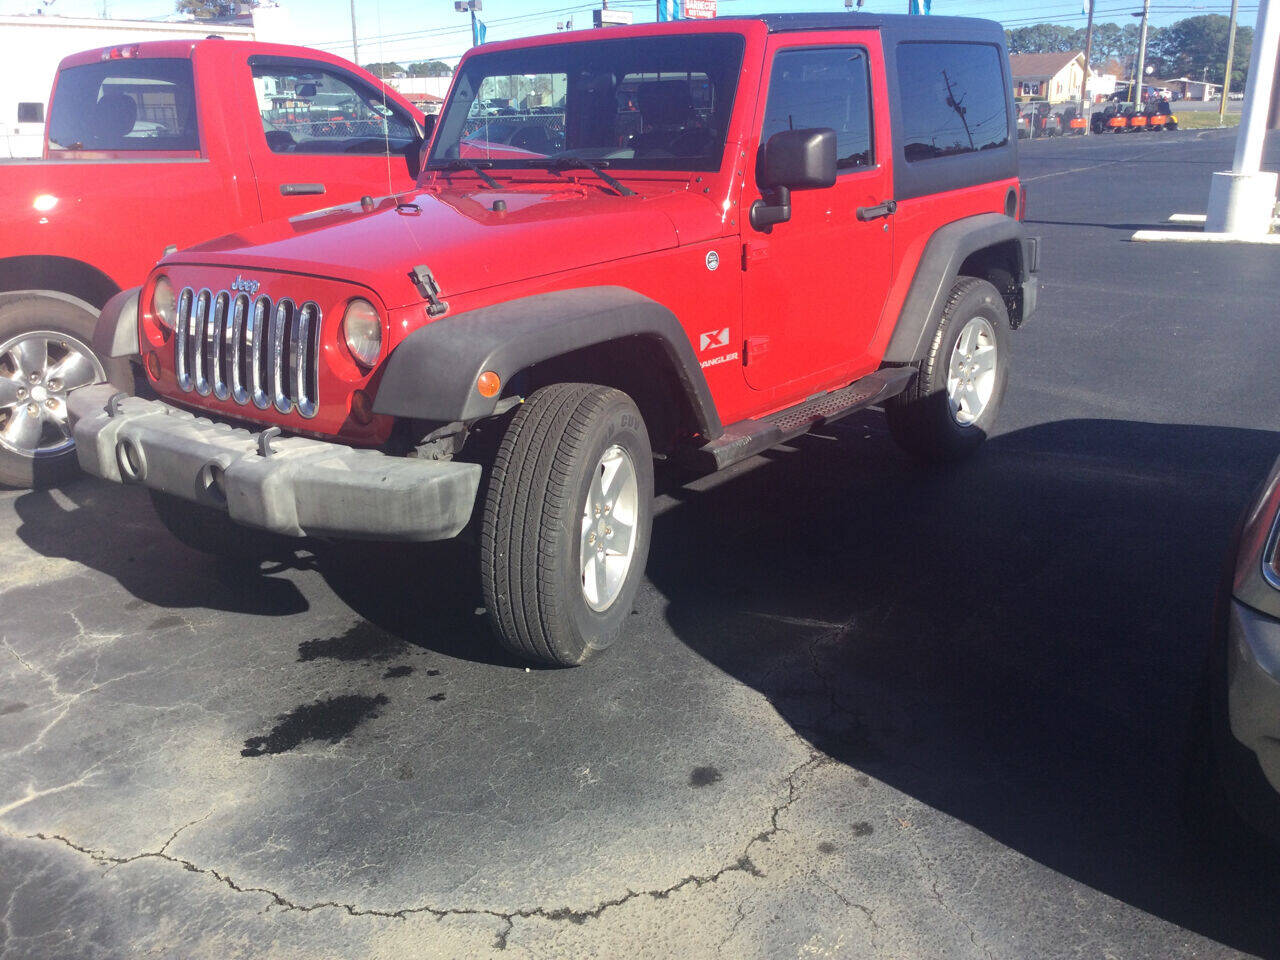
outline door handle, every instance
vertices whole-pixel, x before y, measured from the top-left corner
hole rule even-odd
[[[326,191],[325,185],[321,183],[285,183],[280,185],[280,193],[284,196],[315,195],[323,195]]]
[[[864,222],[891,215],[896,212],[897,206],[896,201],[889,200],[877,205],[857,208],[856,213],[857,219]]]

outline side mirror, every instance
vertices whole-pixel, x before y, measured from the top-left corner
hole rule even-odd
[[[754,229],[767,231],[776,223],[785,222],[791,218],[790,190],[817,189],[833,186],[837,177],[836,154],[836,132],[828,127],[782,131],[772,136],[761,149],[757,165],[757,183],[771,193],[770,202],[758,200],[750,208],[750,222]]]

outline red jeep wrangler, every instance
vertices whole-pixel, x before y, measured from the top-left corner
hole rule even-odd
[[[113,298],[94,333],[98,350],[139,363],[159,399],[123,397],[102,384],[72,392],[70,404],[81,465],[98,477],[148,486],[163,522],[187,545],[214,553],[255,547],[249,528],[296,536],[430,541],[476,529],[487,613],[501,642],[530,661],[575,665],[619,637],[643,573],[649,544],[655,454],[711,472],[870,404],[884,404],[894,437],[919,457],[949,459],[971,452],[987,434],[1006,386],[1009,334],[1035,309],[1037,242],[1024,236],[1011,89],[1001,27],[987,20],[848,15],[765,15],[551,36],[479,47],[462,60],[415,192],[271,223],[164,258],[141,288]]]

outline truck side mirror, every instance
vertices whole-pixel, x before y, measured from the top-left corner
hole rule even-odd
[[[782,131],[771,136],[761,149],[757,165],[757,183],[771,194],[767,203],[764,199],[756,201],[750,209],[750,222],[754,229],[768,231],[776,223],[786,222],[791,216],[790,192],[794,189],[818,189],[833,186],[837,177],[836,154],[836,132],[829,127]]]

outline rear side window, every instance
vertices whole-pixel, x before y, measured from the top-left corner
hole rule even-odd
[[[837,169],[850,169],[869,165],[873,162],[870,93],[867,57],[862,49],[854,47],[792,49],[780,51],[774,58],[764,121],[761,133],[761,144],[776,133],[791,129],[832,128],[837,134]]]
[[[194,151],[199,149],[192,68],[190,59],[122,59],[68,68],[60,72],[49,116],[49,145],[51,150],[156,151]]]
[[[416,124],[393,102],[387,102],[382,93],[354,78],[314,63],[276,62],[252,60],[253,80],[266,142],[273,153],[332,154],[374,154],[401,153],[417,136]]]
[[[967,154],[1003,146],[1009,142],[1009,135],[1004,76],[999,51],[995,45],[975,43],[934,43],[912,42],[898,45],[897,59],[905,158],[910,161]]]

